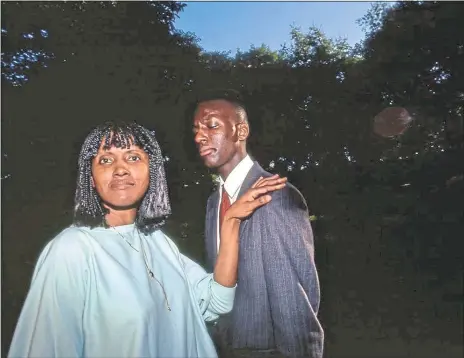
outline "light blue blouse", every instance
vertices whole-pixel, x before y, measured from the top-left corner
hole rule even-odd
[[[114,228],[100,228],[68,227],[44,247],[36,265],[31,285],[16,328],[8,356],[12,358],[22,357],[96,357],[152,357],[175,358],[196,357],[207,358],[218,356],[210,338],[204,321],[213,320],[232,309],[236,289],[222,286],[214,281],[213,276],[187,257],[181,254],[175,244],[161,231],[148,235],[141,234],[132,224]],[[164,287],[171,310],[169,312],[161,285],[148,275],[141,246],[143,244],[147,264]]]

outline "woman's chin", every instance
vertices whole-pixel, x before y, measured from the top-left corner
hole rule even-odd
[[[111,211],[124,211],[137,210],[139,205],[140,201],[135,201],[135,203],[132,199],[132,201],[121,201],[109,202],[105,202],[104,205],[107,208]]]

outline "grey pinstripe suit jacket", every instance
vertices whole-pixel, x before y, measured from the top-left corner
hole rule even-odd
[[[238,282],[234,307],[230,314],[221,318],[218,323],[224,341],[233,348],[269,349],[277,348],[284,356],[322,358],[324,334],[317,317],[320,299],[319,281],[314,260],[313,236],[306,203],[302,195],[295,187],[288,183],[285,188],[272,194],[272,202],[257,210],[250,218],[243,221],[240,228],[240,247],[238,277]],[[219,194],[216,190],[208,199],[207,206],[205,233],[206,248],[209,264],[214,267],[217,254],[217,227]],[[239,192],[239,198],[261,176],[272,176],[255,162],[247,176]]]

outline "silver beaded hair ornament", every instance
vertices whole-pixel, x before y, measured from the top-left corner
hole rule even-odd
[[[85,140],[81,149],[78,160],[78,171],[77,186],[75,195],[74,218],[73,225],[94,227],[99,226],[107,227],[104,216],[109,212],[102,204],[99,196],[92,184],[91,175],[92,161],[104,141],[103,149],[107,150],[112,147],[121,148],[128,148],[132,145],[138,146],[149,155],[149,172],[150,178],[149,187],[138,209],[135,224],[140,231],[147,234],[152,232],[163,226],[167,217],[171,214],[171,210],[163,158],[160,147],[155,137],[155,133],[135,123],[120,123],[108,122],[93,129]]]

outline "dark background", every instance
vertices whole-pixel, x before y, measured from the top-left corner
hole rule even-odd
[[[288,176],[307,198],[316,236],[316,257],[322,286],[321,321],[326,331],[326,357],[430,357],[451,358],[462,356],[464,147],[463,142],[464,64],[464,6],[456,2],[400,2],[390,8],[379,2],[359,21],[367,33],[363,43],[351,48],[344,41],[328,39],[319,29],[292,30],[292,45],[275,52],[263,45],[235,55],[203,52],[194,34],[177,32],[172,23],[186,5],[175,2],[85,2],[2,2],[2,357],[7,351],[18,315],[30,283],[31,274],[39,252],[54,235],[71,223],[78,151],[86,134],[95,125],[110,119],[134,120],[155,130],[165,155],[173,212],[166,229],[185,254],[203,263],[203,231],[206,200],[213,187],[213,177],[201,164],[193,145],[191,104],[197,94],[209,88],[233,88],[240,90],[247,104],[251,126],[250,152],[268,170]],[[404,106],[414,119],[409,130],[399,138],[385,139],[372,132],[373,117],[387,106]]]

